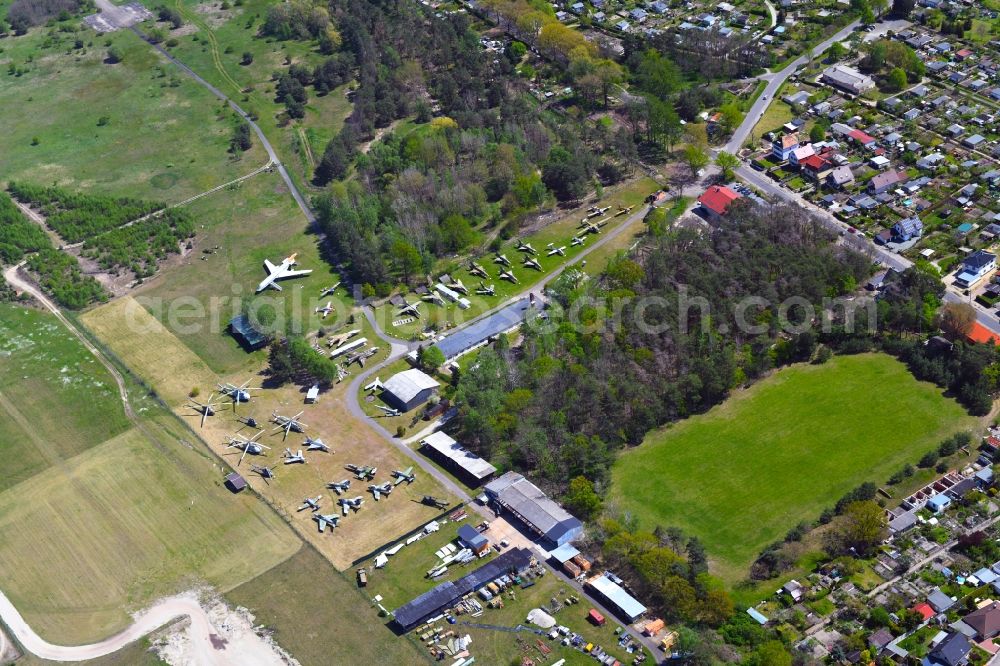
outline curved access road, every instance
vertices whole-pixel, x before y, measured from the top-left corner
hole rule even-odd
[[[129,28],[141,39],[149,44],[169,61],[175,65],[219,99],[225,102],[251,127],[269,156],[270,163],[275,166],[295,200],[311,225],[316,221],[315,216],[301,193],[291,178],[276,152],[257,123],[233,100],[159,45],[152,43],[142,31],[133,26]]]
[[[71,662],[95,659],[112,653],[158,629],[178,618],[186,616],[191,619],[191,631],[192,653],[197,656],[197,664],[224,664],[222,653],[216,650],[211,641],[212,629],[207,616],[194,594],[190,593],[167,598],[137,616],[134,623],[124,631],[103,641],[87,645],[75,646],[57,646],[46,641],[36,634],[5,595],[0,591],[0,619],[10,631],[14,640],[25,650],[42,659],[61,662]]]
[[[76,337],[77,337],[86,349],[97,358],[113,377],[117,385],[121,401],[126,415],[132,423],[137,423],[137,417],[130,403],[124,379],[118,370],[90,340],[78,330],[76,326],[64,316],[56,304],[31,282],[20,275],[20,269],[27,263],[23,261],[18,264],[9,268],[4,274],[5,281],[16,289],[30,295],[55,315],[58,320]]]

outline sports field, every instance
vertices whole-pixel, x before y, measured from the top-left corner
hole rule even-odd
[[[0,180],[17,179],[43,184],[54,183],[69,189],[130,196],[174,203],[248,173],[267,161],[263,149],[257,144],[237,161],[227,152],[232,128],[232,113],[219,113],[219,103],[210,93],[170,65],[129,30],[99,37],[87,29],[78,34],[38,27],[26,35],[4,38],[0,61],[0,108],[19,110],[6,116],[0,139]],[[109,43],[123,54],[121,63],[105,63]],[[6,74],[10,66],[25,70],[18,77]],[[74,47],[78,37],[83,46]]]
[[[751,562],[765,545],[780,538],[799,521],[812,520],[847,492],[865,481],[882,482],[901,467],[916,460],[954,431],[974,428],[977,424],[955,401],[943,397],[936,387],[915,380],[902,363],[886,355],[868,354],[835,358],[823,366],[801,365],[781,370],[747,390],[735,393],[727,402],[703,414],[649,434],[643,444],[621,456],[614,469],[610,505],[635,515],[643,526],[677,526],[705,542],[713,572],[732,583],[745,577]]]

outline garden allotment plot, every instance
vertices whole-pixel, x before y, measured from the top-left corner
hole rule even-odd
[[[644,527],[677,526],[704,541],[714,572],[732,583],[746,577],[750,564],[765,545],[783,537],[797,522],[813,520],[846,493],[865,481],[882,482],[909,462],[913,463],[953,432],[974,427],[975,423],[955,401],[942,397],[938,388],[915,380],[902,363],[889,356],[868,354],[835,358],[824,365],[800,365],[780,371],[714,409],[667,428],[651,432],[642,445],[621,456],[613,472],[612,500],[639,518]]]

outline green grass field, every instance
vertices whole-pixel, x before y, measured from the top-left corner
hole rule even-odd
[[[265,258],[277,264],[286,256],[297,252],[298,268],[313,270],[311,275],[282,282],[282,291],[269,290],[261,296],[283,307],[288,320],[304,322],[308,331],[333,321],[333,316],[321,321],[314,311],[318,304],[320,291],[340,280],[321,257],[317,237],[305,234],[307,222],[277,173],[263,173],[245,181],[237,188],[224,190],[198,200],[186,207],[197,221],[194,251],[179,264],[164,268],[158,276],[136,292],[136,296],[161,322],[168,324],[172,305],[194,299],[208,312],[217,312],[216,320],[190,320],[191,328],[171,327],[173,332],[215,371],[224,374],[252,368],[255,372],[266,357],[266,350],[249,356],[224,329],[237,307],[235,300],[253,299],[256,286],[266,275],[263,263]],[[342,287],[335,296],[321,299],[323,304],[332,298],[342,302],[341,312],[348,312],[350,300]],[[215,254],[205,254],[202,249],[221,248]]]
[[[61,460],[86,450],[130,428],[119,401],[114,380],[103,366],[49,313],[0,303],[0,459],[4,460],[0,491],[11,487]]]
[[[703,540],[710,557],[712,571],[732,584],[746,576],[750,563],[765,545],[781,537],[799,521],[811,521],[844,494],[864,481],[882,482],[895,471],[917,459],[954,431],[975,428],[976,422],[954,401],[943,397],[935,386],[915,381],[903,364],[885,354],[836,357],[825,365],[790,367],[731,397],[727,402],[703,414],[649,434],[642,445],[622,455],[614,468],[609,506],[634,514],[643,526],[677,526]]]
[[[102,37],[87,29],[76,34],[38,28],[23,36],[5,38],[0,58],[0,107],[19,111],[6,117],[0,139],[0,181],[19,179],[46,185],[54,183],[71,189],[176,202],[247,173],[267,161],[262,148],[257,145],[237,160],[227,152],[232,125],[232,112],[220,113],[220,103],[206,90],[172,66],[129,30]],[[119,64],[104,63],[109,42],[124,54]],[[20,77],[6,73],[10,65],[26,70]],[[73,46],[77,37],[84,43],[80,50]]]
[[[255,615],[257,623],[275,629],[274,639],[305,666],[336,663],[369,664],[377,665],[425,663],[429,660],[410,638],[398,638],[387,628],[368,599],[370,591],[357,588],[353,572],[338,573],[312,548],[305,547],[293,557],[269,571],[225,595],[228,602],[249,608]]]
[[[301,543],[279,517],[251,495],[233,496],[222,486],[221,468],[201,446],[193,445],[189,431],[130,381],[131,405],[140,416],[139,429],[126,420],[113,378],[50,313],[0,304],[0,392],[3,412],[0,451],[4,462],[4,477],[0,492],[0,586],[39,634],[56,643],[74,644],[105,638],[129,623],[129,613],[141,609],[159,596],[206,583],[224,591],[252,578],[294,554]],[[16,415],[30,414],[34,420],[25,426]]]
[[[315,44],[293,40],[281,41],[257,36],[268,8],[273,4],[270,0],[247,0],[241,5],[222,10],[222,2],[199,2],[195,0],[169,0],[167,4],[181,9],[186,23],[177,33],[178,45],[170,49],[172,54],[235,100],[245,109],[258,115],[260,125],[289,167],[298,185],[307,188],[313,165],[300,141],[304,135],[313,160],[319,160],[326,144],[339,130],[353,107],[345,96],[346,86],[341,87],[319,97],[311,86],[308,90],[309,98],[305,119],[286,124],[282,119],[284,106],[274,101],[275,84],[271,75],[288,67],[285,60],[312,68],[326,58],[318,52]],[[244,53],[252,53],[253,61],[248,65],[240,64]]]

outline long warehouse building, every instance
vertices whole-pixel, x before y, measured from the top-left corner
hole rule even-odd
[[[583,533],[583,524],[519,473],[508,472],[485,486],[486,496],[500,508],[508,511],[533,532],[540,536],[545,546],[552,549],[572,541]]]
[[[533,559],[531,552],[523,548],[512,548],[476,570],[457,580],[444,582],[393,611],[394,622],[402,631],[409,631],[429,618],[435,616],[456,603],[466,595],[475,592],[501,576],[512,573],[520,574],[530,567]]]

